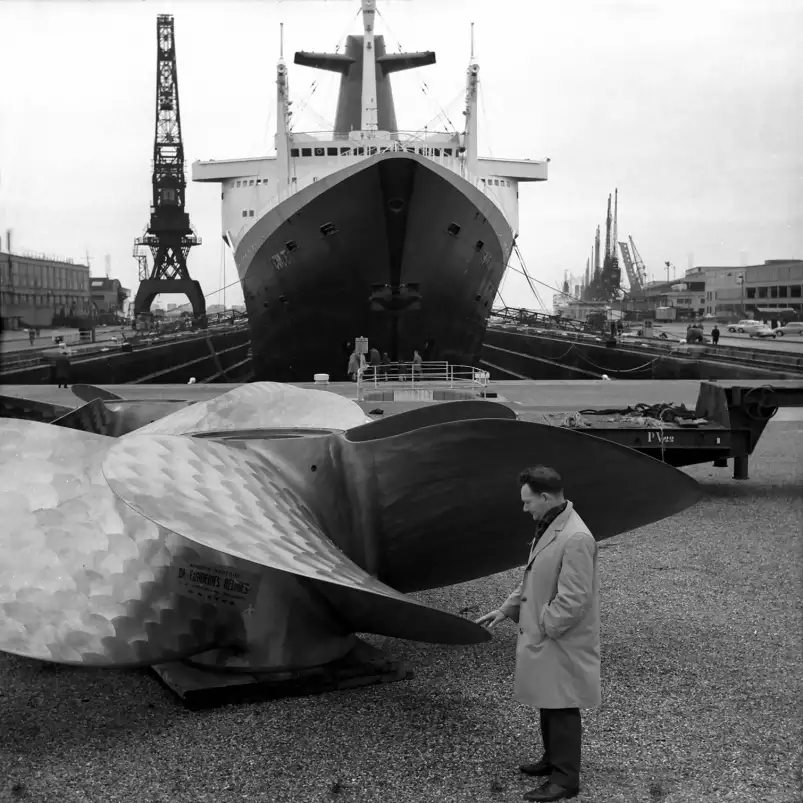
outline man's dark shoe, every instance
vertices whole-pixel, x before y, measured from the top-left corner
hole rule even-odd
[[[541,759],[536,763],[524,764],[519,768],[522,773],[532,776],[547,776],[551,774],[552,768],[550,764]]]
[[[551,782],[546,782],[540,787],[524,794],[524,799],[528,801],[539,801],[546,802],[573,798],[577,796],[579,788],[570,789]]]

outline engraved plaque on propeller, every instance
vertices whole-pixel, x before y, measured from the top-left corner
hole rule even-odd
[[[235,608],[243,612],[255,603],[260,579],[258,574],[228,567],[197,563],[190,563],[177,560],[172,569],[179,593],[194,599],[212,603],[224,608]]]

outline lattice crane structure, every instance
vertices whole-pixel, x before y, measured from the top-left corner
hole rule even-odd
[[[185,295],[191,303],[194,317],[201,325],[205,324],[206,302],[199,282],[191,279],[187,267],[187,256],[191,248],[201,243],[192,228],[185,207],[186,182],[183,145],[181,131],[173,16],[160,14],[157,18],[157,61],[156,110],[150,223],[145,233],[135,241],[134,254],[140,266],[140,282],[134,304],[134,316],[148,312],[155,297],[163,293],[179,293]],[[140,245],[149,248],[153,257],[152,270],[142,278],[143,262],[140,258]]]

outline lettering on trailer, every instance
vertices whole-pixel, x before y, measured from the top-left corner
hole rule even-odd
[[[172,569],[179,593],[194,599],[213,603],[225,608],[233,608],[244,611],[256,601],[259,583],[259,575],[255,573],[221,566],[187,563],[177,560]]]
[[[659,430],[652,430],[648,432],[648,443],[657,443],[663,445],[668,444],[672,444],[676,441],[673,435],[665,435]]]

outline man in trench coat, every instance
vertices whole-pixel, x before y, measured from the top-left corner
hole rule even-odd
[[[514,694],[516,700],[539,709],[544,753],[538,762],[520,767],[525,774],[548,778],[542,786],[526,793],[524,800],[553,801],[575,797],[578,793],[581,756],[581,708],[593,708],[601,703],[597,543],[569,500],[564,499],[562,478],[553,468],[537,466],[521,472],[519,478],[523,508],[538,523],[522,582],[499,609],[480,617],[476,622],[492,627],[507,617],[519,623]]]

